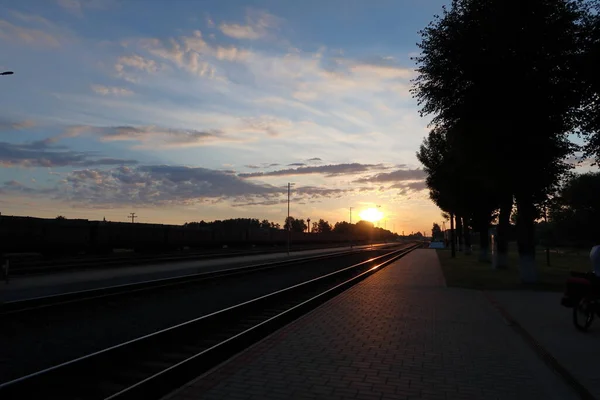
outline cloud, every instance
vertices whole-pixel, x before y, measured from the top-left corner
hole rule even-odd
[[[426,174],[424,170],[420,169],[401,169],[386,173],[379,173],[375,175],[369,177],[365,177],[358,179],[353,182],[357,183],[376,183],[397,182],[417,180],[423,180],[426,178]]]
[[[310,162],[321,162],[322,160],[321,158],[315,157],[316,158],[311,158],[306,161]]]
[[[116,87],[109,87],[101,85],[99,85],[93,84],[95,85],[91,85],[91,89],[96,93],[103,95],[127,96],[135,94],[134,93],[134,92],[130,90],[124,88]]]
[[[131,55],[119,57],[115,65],[115,69],[120,73],[124,70],[126,66],[129,67],[147,72],[148,73],[154,73],[158,71],[159,67],[156,61],[148,59],[136,54]]]
[[[70,13],[79,17],[83,17],[83,10],[86,9],[99,9],[97,10],[107,9],[115,5],[117,3],[112,0],[57,0],[57,4],[65,10]]]
[[[82,6],[80,1],[78,0],[58,0],[57,2],[59,6],[71,13],[80,16],[82,15]]]
[[[158,39],[142,39],[138,42],[144,49],[154,56],[158,57],[173,63],[179,67],[195,75],[203,77],[212,78],[215,76],[215,68],[208,62],[202,59],[202,55],[208,46],[204,40],[200,31],[196,29],[191,36],[182,36],[179,41],[172,38],[166,43]]]
[[[304,163],[293,163],[286,165],[289,166],[295,166],[299,167],[306,166],[306,164]]]
[[[71,126],[61,137],[70,137],[79,136],[85,134],[91,134],[106,142],[113,141],[130,141],[137,142],[150,147],[160,146],[165,147],[188,147],[208,145],[227,142],[245,142],[249,139],[231,136],[219,130],[204,130],[173,128],[168,128],[156,126],[130,126],[98,127],[82,125],[84,126]]]
[[[154,205],[190,204],[212,199],[218,202],[228,200],[252,201],[258,198],[265,200],[283,195],[283,189],[267,185],[248,182],[230,173],[198,167],[151,165],[130,168],[125,166],[106,171],[91,169],[73,171],[63,181],[58,195],[63,199],[85,205],[115,205],[132,204],[145,206]]]
[[[100,157],[96,154],[89,152],[79,152],[70,150],[63,146],[52,146],[56,139],[50,138],[44,140],[22,144],[16,144],[0,142],[0,165],[4,167],[14,167],[18,166],[27,167],[57,167],[70,166],[83,167],[113,165],[130,165],[137,164],[136,160],[121,159]]]
[[[382,164],[367,164],[351,163],[349,164],[338,164],[318,166],[300,167],[298,168],[286,169],[264,172],[242,173],[238,175],[243,178],[250,178],[276,176],[303,175],[316,174],[324,174],[325,176],[330,177],[341,175],[350,175],[365,172],[372,170],[385,169],[386,167]]]
[[[5,20],[0,20],[0,38],[11,42],[18,41],[30,45],[46,47],[60,47],[60,37],[54,34],[37,29],[20,26],[15,25]]]
[[[414,181],[402,183],[395,184],[386,189],[400,189],[404,192],[409,191],[407,190],[416,191],[427,190],[427,185],[425,181],[423,180],[419,180],[421,181]]]
[[[5,131],[18,130],[27,129],[35,126],[35,122],[31,120],[15,121],[4,119],[0,119],[0,132]]]
[[[291,121],[271,116],[261,116],[259,117],[249,117],[241,118],[242,123],[241,130],[251,132],[265,133],[269,136],[274,137],[280,136],[285,131],[291,129],[292,125]]]
[[[255,40],[266,37],[269,33],[269,30],[278,27],[282,19],[263,11],[248,11],[246,18],[246,24],[244,25],[233,23],[221,23],[219,26],[220,31],[225,35],[237,39]]]

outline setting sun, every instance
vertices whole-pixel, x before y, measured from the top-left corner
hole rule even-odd
[[[382,219],[383,215],[383,213],[376,208],[371,208],[361,211],[359,215],[362,220],[373,222],[376,222]]]

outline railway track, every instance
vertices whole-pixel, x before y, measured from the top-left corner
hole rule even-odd
[[[11,263],[10,272],[11,276],[33,275],[38,274],[59,272],[63,271],[140,265],[156,263],[189,261],[196,260],[227,258],[246,255],[256,255],[285,252],[285,247],[280,246],[275,248],[266,248],[220,251],[187,251],[179,253],[147,254],[129,253],[121,255],[101,256],[86,256],[52,259],[27,258],[23,259],[14,259]],[[340,245],[322,246],[297,246],[290,250],[294,252],[316,249],[321,249],[347,247],[347,245]]]
[[[239,266],[212,271],[195,273],[166,278],[155,279],[125,284],[108,286],[86,290],[69,292],[53,295],[37,297],[0,303],[0,316],[35,311],[50,307],[71,303],[107,299],[105,298],[127,295],[137,292],[152,290],[173,286],[192,285],[202,281],[230,277],[277,268],[311,262],[322,261],[346,255],[372,251],[369,248],[338,252],[330,254],[318,255]]]
[[[0,385],[0,399],[41,398],[80,399],[150,399],[159,398],[252,344],[366,277],[420,246],[411,245],[398,250],[393,250],[385,254],[250,300],[211,313],[159,331],[55,366]]]

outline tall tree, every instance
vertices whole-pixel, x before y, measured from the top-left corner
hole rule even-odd
[[[577,68],[581,73],[581,78],[582,84],[580,89],[584,96],[580,110],[579,119],[581,131],[587,140],[584,148],[585,156],[593,158],[596,163],[600,163],[600,75],[598,72],[598,65],[600,65],[600,1],[596,0],[587,3],[588,7],[584,17],[580,37],[582,50],[581,61]]]
[[[420,104],[422,114],[433,115],[433,124],[460,127],[449,131],[454,135],[450,141],[459,155],[469,160],[486,182],[493,182],[497,200],[506,206],[501,207],[501,220],[515,197],[519,213],[518,229],[521,279],[526,282],[535,281],[534,254],[534,221],[537,216],[537,206],[553,188],[569,167],[563,160],[575,150],[567,138],[575,125],[574,113],[581,101],[577,83],[578,22],[582,19],[581,0],[530,0],[524,3],[516,0],[453,0],[451,6],[422,31],[421,55],[416,58],[419,74],[414,83],[413,92]]]
[[[332,230],[332,226],[326,221],[322,219],[318,219],[320,220],[317,223],[317,232],[320,233],[330,233]]]
[[[432,241],[441,240],[442,238],[442,231],[438,223],[433,223],[432,232]]]

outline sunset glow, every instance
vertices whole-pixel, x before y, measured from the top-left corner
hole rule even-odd
[[[376,208],[369,208],[360,212],[359,217],[363,220],[371,222],[376,222],[382,219],[383,217],[383,212]]]

